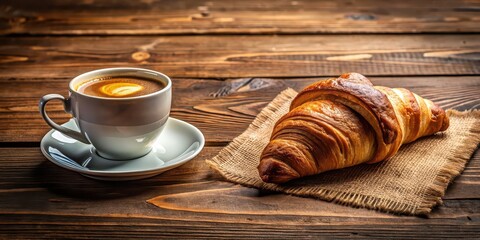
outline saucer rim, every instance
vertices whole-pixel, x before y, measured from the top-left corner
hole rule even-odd
[[[40,143],[40,149],[42,153],[48,160],[56,165],[65,169],[73,171],[83,175],[88,175],[92,176],[117,178],[124,177],[131,177],[144,175],[153,176],[180,166],[188,162],[194,158],[203,150],[205,143],[205,138],[202,132],[198,128],[191,124],[185,121],[171,117],[169,117],[167,121],[171,120],[181,124],[189,126],[199,137],[200,143],[199,147],[189,157],[183,158],[176,162],[170,165],[164,166],[164,165],[159,167],[146,170],[124,171],[105,171],[84,169],[74,168],[67,165],[64,165],[53,159],[46,151],[47,150],[43,147],[48,144],[45,143],[47,137],[52,134],[57,130],[52,129],[45,134]],[[65,123],[61,125],[63,125],[75,119],[71,118]]]

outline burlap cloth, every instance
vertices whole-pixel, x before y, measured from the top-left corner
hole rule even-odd
[[[298,94],[293,89],[287,89],[281,93],[263,109],[246,131],[237,137],[216,156],[206,162],[229,181],[252,187],[306,197],[312,197],[351,206],[380,210],[393,213],[419,215],[429,213],[433,207],[441,203],[441,199],[444,194],[449,183],[461,172],[480,142],[480,111],[461,112],[453,110],[448,111],[450,118],[450,128],[444,133],[439,133],[433,136],[422,138],[410,144],[404,145],[392,159],[375,164],[364,164],[344,169],[332,171],[292,181],[281,185],[265,183],[260,179],[257,169],[261,152],[268,142],[273,126],[278,119],[287,112],[291,101]]]

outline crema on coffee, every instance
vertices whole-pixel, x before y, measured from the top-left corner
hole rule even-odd
[[[137,77],[104,77],[102,78],[98,78],[87,81],[80,84],[76,87],[76,91],[83,94],[100,97],[113,98],[124,98],[140,96],[150,94],[158,91],[165,88],[165,84],[162,82],[150,79],[143,78]]]

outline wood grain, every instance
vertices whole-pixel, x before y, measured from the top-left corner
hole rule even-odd
[[[326,237],[349,238],[357,237],[372,238],[380,237],[395,238],[405,238],[413,236],[425,238],[465,237],[474,238],[479,235],[480,215],[479,192],[473,190],[479,188],[463,188],[464,182],[477,181],[480,157],[478,153],[470,162],[463,175],[458,178],[447,192],[443,205],[424,218],[407,216],[399,216],[363,209],[357,209],[322,201],[260,191],[225,182],[204,163],[204,159],[214,156],[221,149],[217,147],[206,147],[198,157],[183,166],[152,178],[139,181],[116,183],[92,180],[60,168],[46,161],[37,148],[0,148],[0,179],[4,179],[0,185],[0,237],[9,238],[135,238],[181,237],[208,238],[215,236],[222,238],[297,238]]]
[[[87,71],[107,67],[131,66],[149,68],[163,72],[172,77],[208,78],[265,77],[302,77],[337,76],[344,72],[358,72],[371,76],[411,76],[440,75],[475,75],[480,73],[480,38],[475,35],[446,35],[442,34],[426,35],[335,35],[313,36],[309,35],[281,36],[190,36],[146,37],[56,37],[0,38],[0,75],[4,78],[70,78]]]
[[[223,81],[212,79],[174,79],[172,111],[171,116],[187,121],[198,127],[206,135],[207,144],[224,145],[245,130],[262,108],[280,92],[288,87],[298,90],[313,82],[324,77],[312,78],[277,79],[265,78],[251,78],[229,79]],[[58,93],[68,96],[67,88],[69,79],[10,79],[0,78],[0,132],[0,142],[38,142],[49,129],[48,125],[41,119],[37,105],[41,96],[50,93]],[[461,110],[480,108],[480,77],[388,77],[382,78],[372,77],[373,84],[391,87],[405,87],[424,97],[436,102],[444,108],[453,108]],[[70,116],[64,112],[60,102],[53,102],[48,105],[49,115],[59,123],[66,122]]]
[[[192,0],[171,2],[156,0],[146,0],[137,2],[92,0],[78,1],[74,0],[24,1],[7,0],[0,4],[0,34],[82,35],[86,34],[105,35],[120,34],[124,35],[153,34],[261,34],[350,33],[388,33],[451,32],[480,32],[480,20],[478,13],[480,2],[476,0],[467,0],[459,1],[439,0],[418,1],[414,0],[400,1],[376,1],[372,0],[352,1],[345,0],[333,1],[315,1],[307,0],[295,1],[287,0],[260,2],[254,0],[238,1],[233,0],[200,2]]]
[[[438,239],[480,238],[480,150],[476,152],[461,175],[448,188],[443,204],[425,217],[399,216],[363,209],[357,209],[314,199],[296,197],[244,187],[227,182],[205,164],[204,160],[214,156],[237,135],[244,131],[261,109],[287,86],[299,90],[313,81],[351,71],[366,74],[375,84],[393,87],[405,87],[440,104],[443,108],[480,109],[480,31],[480,0],[404,0],[400,1],[352,0],[288,0],[268,1],[246,0],[173,1],[155,0],[127,1],[101,0],[64,0],[26,1],[2,0],[0,6],[0,239],[136,239],[182,238],[195,239],[263,239],[374,238],[405,239],[409,238]],[[195,158],[185,165],[149,179],[127,182],[105,182],[93,180],[60,168],[47,161],[38,148],[40,139],[49,129],[38,113],[37,105],[40,97],[48,93],[67,94],[67,83],[75,76],[94,69],[121,66],[143,67],[161,71],[172,77],[174,82],[172,116],[190,122],[201,129],[207,140],[207,147]],[[58,122],[65,122],[69,117],[57,101],[48,105],[49,114]]]

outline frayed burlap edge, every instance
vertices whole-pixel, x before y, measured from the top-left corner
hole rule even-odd
[[[452,155],[448,157],[449,163],[442,167],[440,171],[432,185],[428,189],[426,195],[427,195],[424,201],[417,210],[417,214],[425,214],[430,213],[433,208],[434,207],[442,203],[442,198],[445,194],[447,187],[456,177],[462,173],[467,163],[477,148],[480,141],[480,110],[460,111],[452,109],[447,109],[447,116],[456,116],[460,117],[470,115],[474,116],[476,119],[475,123],[468,133],[467,137],[463,141],[457,149],[455,149]]]
[[[376,197],[352,193],[339,192],[334,190],[329,190],[317,188],[308,190],[296,188],[280,187],[277,184],[265,183],[259,179],[248,178],[231,173],[224,170],[220,167],[221,163],[227,161],[232,155],[232,154],[244,141],[249,132],[254,131],[277,110],[280,105],[294,98],[298,94],[295,90],[288,88],[282,92],[258,114],[247,130],[237,137],[214,157],[206,162],[210,167],[222,175],[226,180],[246,186],[303,197],[311,197],[327,201],[331,201],[341,205],[376,210],[384,211],[382,212],[410,215],[424,215],[429,213],[435,205],[442,204],[442,199],[448,186],[456,176],[460,175],[471,156],[475,152],[477,143],[480,139],[480,110],[474,110],[461,112],[456,110],[447,110],[447,115],[464,116],[471,114],[478,118],[474,125],[463,142],[448,159],[450,163],[444,166],[440,171],[433,184],[428,188],[424,202],[418,207],[385,199],[380,199]],[[471,149],[468,152],[464,149]]]
[[[227,161],[227,159],[231,157],[233,152],[237,149],[243,144],[243,140],[249,133],[249,132],[257,130],[263,122],[264,122],[284,103],[294,98],[298,94],[294,89],[288,88],[283,91],[264,108],[257,116],[247,129],[247,130],[237,137],[233,139],[233,141],[224,148],[213,158],[209,160],[207,158],[206,162],[209,166],[221,174],[225,178],[230,181],[244,185],[252,187],[256,187],[268,190],[277,191],[281,191],[282,189],[277,187],[273,184],[264,183],[263,181],[254,179],[248,179],[242,176],[239,176],[229,172],[227,172],[220,168],[221,163]]]

